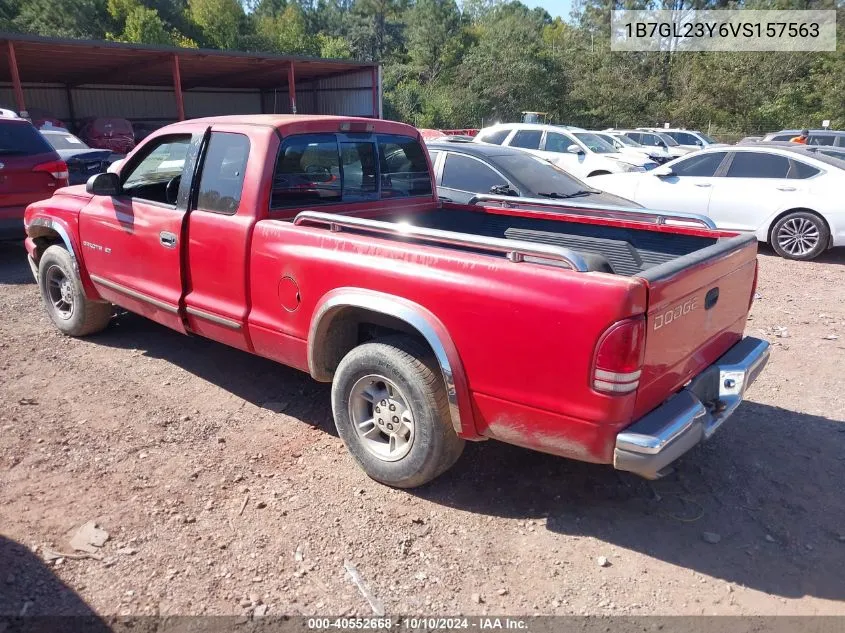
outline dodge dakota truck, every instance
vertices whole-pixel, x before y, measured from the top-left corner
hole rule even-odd
[[[699,216],[590,205],[574,199],[520,199],[484,194],[463,205],[438,201],[429,158],[416,128],[395,122],[344,117],[255,115],[191,120],[169,125],[148,136],[113,173],[103,173],[27,207],[25,219],[27,255],[51,321],[67,336],[84,336],[106,329],[116,305],[183,333],[205,337],[297,368],[331,384],[332,411],[338,432],[352,456],[370,477],[395,487],[420,486],[447,470],[459,457],[466,441],[495,439],[573,459],[606,464],[650,478],[662,476],[676,459],[713,433],[736,408],[768,359],[768,343],[742,336],[757,280],[755,237],[719,232]]]

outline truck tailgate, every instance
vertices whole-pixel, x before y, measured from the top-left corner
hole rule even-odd
[[[635,406],[634,420],[651,411],[715,361],[742,338],[756,280],[757,241],[752,234],[721,239],[713,245],[639,274],[649,285],[644,360]]]

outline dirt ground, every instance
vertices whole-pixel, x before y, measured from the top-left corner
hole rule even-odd
[[[20,246],[0,245],[0,614],[84,613],[86,603],[99,614],[371,614],[373,610],[344,571],[347,560],[389,614],[845,614],[845,389],[845,253],[830,254],[818,263],[798,264],[762,252],[759,294],[747,331],[773,341],[772,361],[737,413],[708,443],[691,451],[671,477],[652,483],[599,466],[577,463],[493,442],[469,444],[456,468],[426,487],[412,491],[391,490],[368,479],[348,457],[333,427],[328,388],[295,371],[203,339],[184,337],[132,314],[120,314],[105,332],[82,341],[60,336],[47,319]],[[46,560],[50,551],[71,552],[68,540],[80,525],[93,520],[110,534],[97,559]]]

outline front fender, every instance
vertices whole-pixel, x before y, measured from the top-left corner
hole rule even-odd
[[[463,438],[479,438],[472,414],[472,406],[465,372],[456,347],[442,322],[426,308],[403,298],[365,289],[348,287],[335,289],[323,296],[316,306],[309,329],[308,340],[308,364],[311,375],[318,380],[327,380],[317,358],[321,344],[334,318],[342,309],[351,307],[389,316],[401,320],[422,336],[428,343],[434,353],[442,374],[448,395],[451,421],[456,432]]]
[[[68,251],[79,275],[86,297],[99,302],[103,300],[91,281],[84,262],[78,228],[78,213],[90,198],[82,200],[75,196],[64,196],[58,195],[48,200],[30,205],[26,210],[24,223],[27,237],[26,242],[27,249],[35,264],[38,264],[35,242],[38,238],[47,238],[53,241],[59,241]],[[50,203],[49,209],[42,206],[46,202]]]

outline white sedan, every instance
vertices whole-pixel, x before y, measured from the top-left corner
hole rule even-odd
[[[841,194],[845,189],[845,161],[811,152],[800,146],[790,147],[753,145],[711,148],[674,160],[645,174],[610,174],[589,179],[591,184],[610,193],[633,200],[647,208],[662,210],[691,212],[708,216],[722,229],[753,232],[759,241],[768,242],[779,255],[788,259],[813,260],[828,248],[845,245],[845,203]]]

